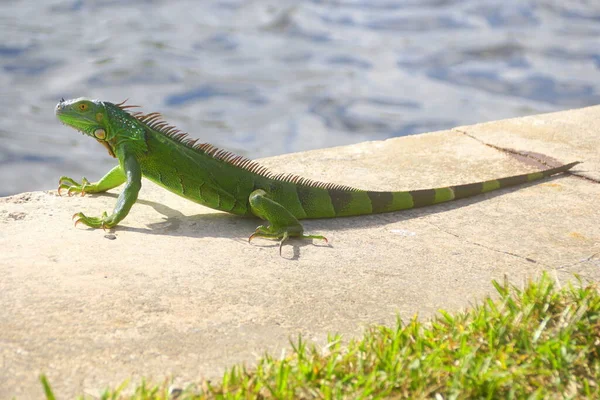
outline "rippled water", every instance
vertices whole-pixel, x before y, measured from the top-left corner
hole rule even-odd
[[[269,1],[134,1],[87,0],[41,1],[0,1],[0,196],[27,190],[54,188],[61,174],[97,179],[115,163],[100,145],[59,124],[52,113],[58,99],[84,96],[117,102],[129,97],[131,103],[143,105],[145,111],[161,111],[167,120],[200,139],[253,158],[448,128],[459,125],[600,103],[600,1],[516,0],[494,1],[411,0]]]

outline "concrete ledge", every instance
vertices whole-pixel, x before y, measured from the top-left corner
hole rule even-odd
[[[560,163],[583,160],[574,175],[559,176],[543,182],[422,209],[374,216],[305,221],[306,231],[327,235],[332,247],[300,241],[285,247],[283,259],[272,242],[245,242],[258,221],[231,216],[188,202],[146,181],[138,203],[114,234],[72,226],[71,215],[79,210],[95,216],[114,207],[116,192],[98,196],[58,197],[55,192],[26,193],[0,199],[0,250],[0,356],[0,397],[41,398],[37,375],[46,372],[60,397],[83,393],[98,395],[104,387],[144,376],[160,380],[171,374],[179,385],[202,377],[215,378],[234,362],[251,362],[266,350],[276,353],[287,346],[289,338],[299,335],[322,344],[328,332],[356,336],[372,323],[392,324],[396,317],[428,316],[440,309],[464,308],[492,291],[490,280],[506,277],[516,283],[538,275],[541,270],[551,270],[562,283],[577,273],[589,280],[600,280],[600,214],[596,203],[600,197],[600,106],[584,109],[483,124],[446,131],[275,157],[262,162],[274,170],[373,190],[423,188],[471,182],[530,171],[544,166],[534,160]],[[487,144],[529,153],[527,163]]]

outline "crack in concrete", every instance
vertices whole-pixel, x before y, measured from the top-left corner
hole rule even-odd
[[[488,143],[465,131],[455,128],[454,127],[453,131],[457,132],[477,141],[477,142],[494,149],[514,156],[522,161],[537,164],[535,165],[541,164],[546,167],[550,168],[557,167],[556,163],[560,164],[558,161],[551,157],[544,154],[517,150],[498,146]],[[581,179],[595,183],[600,183],[600,180],[581,175],[572,171],[566,171],[565,173]]]
[[[519,259],[524,260],[530,263],[536,264],[548,269],[551,269],[552,267],[534,259],[517,254],[509,251],[493,248],[477,242],[472,241],[468,239],[462,237],[457,234],[447,231],[443,229],[437,225],[429,221],[423,221],[426,223],[431,225],[436,228],[440,231],[447,234],[455,237],[469,244],[483,248],[487,250],[511,256]]]
[[[566,269],[571,268],[576,266],[587,262],[590,261],[600,254],[600,253],[595,253],[591,255],[576,262],[569,264],[564,265],[557,267],[556,266],[556,270],[560,270],[561,271]]]
[[[426,223],[438,229],[439,231],[457,238],[465,242],[465,243],[481,247],[487,250],[511,256],[535,264],[539,265],[549,270],[557,272],[573,273],[567,270],[578,265],[583,264],[592,260],[598,256],[600,256],[600,252],[594,253],[576,262],[556,267],[553,267],[531,258],[527,257],[508,251],[493,248],[477,242],[472,241],[452,232],[443,229],[434,223],[429,221],[423,221]],[[577,273],[577,275],[586,279],[593,279],[582,273]]]

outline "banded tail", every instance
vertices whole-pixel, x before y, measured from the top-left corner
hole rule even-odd
[[[350,192],[339,190],[330,190],[331,201],[337,217],[388,212],[427,206],[435,204],[469,197],[500,189],[538,180],[567,171],[581,162],[575,162],[540,171],[485,181],[440,188],[393,192],[360,191]],[[366,195],[369,201],[365,200]]]

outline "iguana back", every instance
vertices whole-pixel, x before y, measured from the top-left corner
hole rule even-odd
[[[468,197],[537,180],[566,171],[575,166],[576,162],[541,171],[474,183],[438,188],[407,191],[369,191],[343,185],[315,181],[292,174],[274,174],[258,163],[207,144],[197,144],[179,132],[173,133],[160,126],[157,118],[155,123],[149,124],[146,139],[149,150],[140,160],[144,176],[167,189],[184,197],[216,209],[240,215],[253,215],[249,202],[250,193],[260,188],[268,193],[270,198],[290,211],[297,219],[318,218],[328,218],[390,212],[425,206]],[[173,162],[165,163],[173,149],[183,157],[172,158]],[[145,116],[137,116],[143,121]]]

